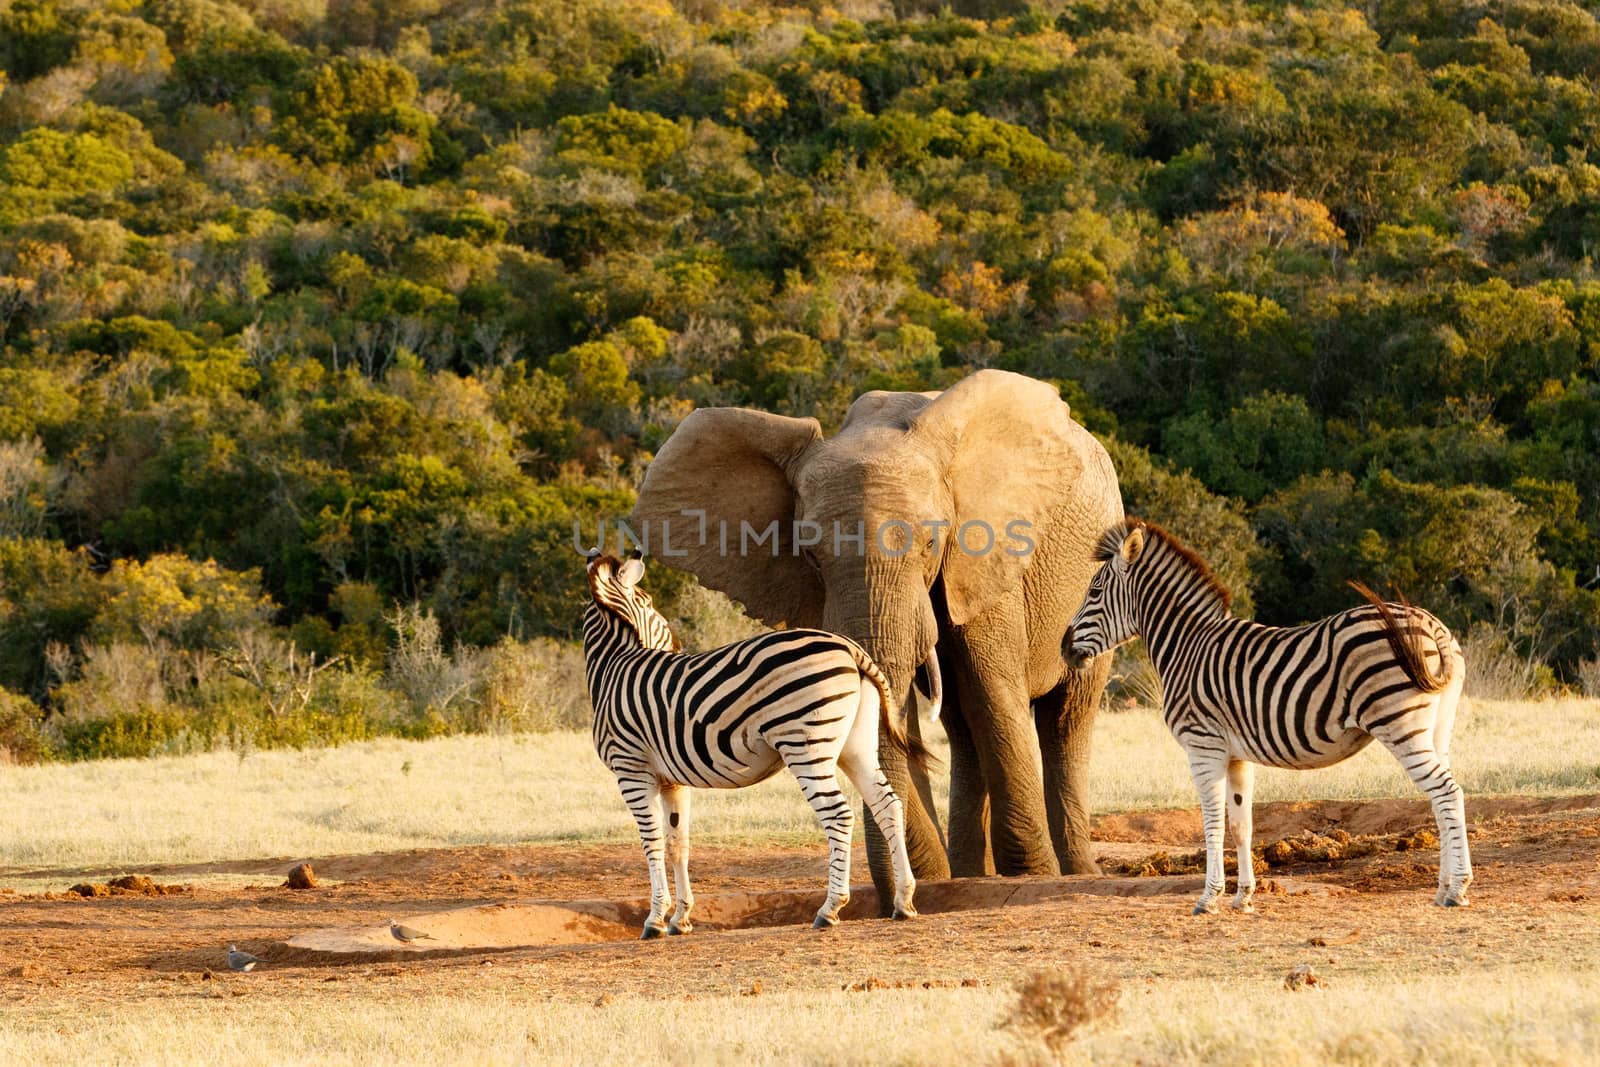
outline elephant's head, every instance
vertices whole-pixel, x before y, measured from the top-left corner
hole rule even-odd
[[[1114,475],[1103,449],[1074,422],[1053,386],[1019,375],[985,369],[941,393],[867,393],[854,403],[838,435],[825,439],[817,422],[746,409],[702,409],[691,414],[664,445],[646,475],[634,514],[635,526],[647,525],[656,556],[696,574],[705,585],[727,593],[771,625],[818,626],[847,635],[865,647],[887,675],[896,706],[904,706],[919,666],[934,668],[930,687],[939,685],[933,650],[943,624],[1000,632],[988,622],[1025,615],[1021,586],[1032,566],[1073,599],[1085,585],[1090,539],[1122,515]],[[907,851],[918,878],[947,878],[951,871],[927,778],[886,746],[880,751],[884,772],[905,804]],[[1043,806],[1036,785],[1009,793],[1010,810]],[[968,821],[963,821],[963,867],[984,862]],[[1087,813],[1080,796],[1076,838],[1087,857]],[[1034,826],[1032,852],[1045,849],[1042,812]],[[1046,861],[1033,854],[1017,861],[1030,868]],[[1059,630],[1041,646],[1054,653]],[[868,852],[876,852],[869,820]],[[874,863],[875,882],[886,866]]]
[[[747,409],[701,409],[691,414],[664,445],[647,473],[633,518],[659,534],[665,522],[671,525],[667,562],[694,572],[704,584],[729,594],[770,625],[820,626],[858,640],[882,667],[902,704],[916,669],[927,661],[938,637],[937,597],[951,625],[965,625],[1018,585],[1032,558],[1038,530],[1081,473],[1083,434],[1051,385],[1018,375],[985,369],[941,393],[867,393],[854,402],[838,435],[825,440],[818,422]],[[776,539],[756,540],[775,525]]]

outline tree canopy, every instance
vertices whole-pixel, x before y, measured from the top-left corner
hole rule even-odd
[[[424,604],[448,642],[575,634],[583,585],[567,548],[572,520],[620,514],[649,455],[695,405],[748,404],[836,424],[864,389],[941,389],[977,367],[1004,367],[1056,382],[1079,419],[1113,444],[1132,510],[1152,515],[1211,554],[1260,619],[1292,623],[1354,602],[1347,578],[1400,589],[1461,627],[1488,621],[1569,673],[1600,641],[1600,159],[1600,16],[1575,0],[1245,5],[1217,0],[774,4],[603,0],[392,0],[328,5],[315,0],[10,0],[0,11],[0,680],[42,707],[96,642],[220,649],[240,627],[269,627],[331,655],[382,656],[371,604]]]

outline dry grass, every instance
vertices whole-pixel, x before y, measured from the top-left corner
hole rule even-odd
[[[6,768],[0,782],[0,872],[44,868],[107,869],[143,864],[290,857],[516,842],[632,841],[636,832],[612,780],[595,757],[587,734],[571,733],[456,737],[417,742],[389,739],[329,749],[203,755]],[[1476,793],[1580,793],[1600,790],[1600,701],[1570,700],[1533,703],[1471,702],[1457,731],[1454,765],[1469,798]],[[1181,751],[1153,710],[1102,714],[1092,762],[1092,795],[1100,811],[1189,806],[1196,802]],[[781,774],[750,790],[698,793],[694,817],[698,841],[822,843],[813,818],[791,776]],[[1412,796],[1413,789],[1392,757],[1375,745],[1343,765],[1315,772],[1263,771],[1258,775],[1258,800]]]
[[[1452,767],[1470,802],[1473,795],[1523,793],[1552,795],[1600,792],[1600,699],[1567,699],[1544,701],[1466,700],[1456,722],[1451,752]],[[1195,806],[1195,793],[1182,752],[1154,710],[1140,709],[1101,715],[1097,725],[1091,767],[1091,794],[1098,811]],[[1255,800],[1339,800],[1419,795],[1395,759],[1375,742],[1353,758],[1335,766],[1315,771],[1257,770]]]
[[[1022,1035],[1004,1025],[1016,996],[1004,987],[870,992],[813,991],[691,1000],[619,996],[602,1007],[586,1001],[539,1001],[509,980],[465,995],[371,986],[315,999],[250,991],[249,979],[229,977],[227,987],[249,995],[213,999],[191,987],[192,995],[84,1006],[59,1001],[0,1006],[0,1061],[45,1065],[156,1061],[166,1063],[590,1063],[641,1062],[747,1065],[814,1064],[984,1064],[1012,1062],[1317,1065],[1490,1064],[1587,1064],[1600,1062],[1600,977],[1552,968],[1488,969],[1461,976],[1418,976],[1413,970],[1341,975],[1318,988],[1286,993],[1280,973],[1253,973],[1245,960],[1236,980],[1169,980],[1126,988],[1123,1011],[1052,1051],[1042,1036]]]

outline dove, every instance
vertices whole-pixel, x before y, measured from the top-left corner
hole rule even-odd
[[[236,944],[229,944],[227,963],[230,969],[237,972],[251,972],[261,961],[250,953],[238,950]]]
[[[392,935],[397,940],[408,943],[418,940],[430,940],[435,939],[429,934],[403,925],[391,918],[389,922],[389,928]]]

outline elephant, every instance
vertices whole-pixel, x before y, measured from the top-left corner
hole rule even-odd
[[[948,837],[940,830],[928,777],[891,745],[880,743],[885,771],[905,807],[907,847],[917,879],[1006,874],[1098,873],[1090,845],[1087,773],[1093,723],[1110,670],[1106,656],[1072,669],[1061,656],[1061,639],[1094,574],[1093,547],[1101,532],[1124,519],[1116,474],[1105,448],[1073,419],[1054,386],[1022,375],[984,368],[940,392],[866,392],[854,402],[836,436],[825,437],[818,421],[744,408],[703,408],[690,413],[661,447],[642,480],[631,523],[657,536],[656,558],[727,594],[768,625],[827,628],[861,644],[885,673],[897,707],[909,707],[918,678],[931,691],[950,742]],[[890,900],[887,853],[868,818],[868,846],[880,900]],[[907,727],[920,743],[921,727],[913,713]]]

